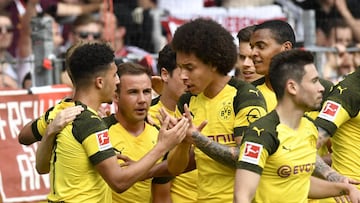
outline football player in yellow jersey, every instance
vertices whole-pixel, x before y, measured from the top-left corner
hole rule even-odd
[[[163,84],[162,90],[158,93],[161,95],[153,99],[149,112],[153,122],[160,127],[160,123],[157,117],[161,108],[164,108],[170,115],[175,116],[176,105],[179,98],[185,91],[185,86],[180,77],[180,69],[176,63],[176,53],[172,49],[170,45],[166,45],[159,53],[157,67]],[[170,182],[166,180],[164,184],[164,178],[153,178],[153,186],[158,192],[160,187],[164,189],[161,190],[162,195],[153,196],[153,202],[166,203],[166,202],[181,203],[195,203],[197,199],[197,190],[196,186],[197,176],[197,170],[195,169],[177,176]]]
[[[74,50],[68,61],[70,71],[75,87],[75,94],[73,99],[76,105],[82,105],[84,110],[76,119],[65,127],[60,133],[56,135],[56,143],[50,142],[43,138],[38,149],[44,149],[40,145],[54,145],[50,166],[51,184],[51,191],[48,197],[49,201],[84,202],[112,202],[110,187],[117,192],[123,192],[136,182],[144,177],[159,158],[161,158],[166,152],[183,139],[187,125],[187,120],[183,119],[179,125],[167,130],[168,118],[160,130],[158,142],[151,151],[144,156],[141,160],[125,168],[120,167],[117,162],[117,159],[108,135],[108,130],[106,124],[99,117],[94,109],[98,109],[101,103],[106,102],[111,102],[116,86],[119,81],[117,74],[117,67],[113,61],[114,57],[112,49],[108,45],[101,43],[83,43]],[[49,159],[43,163],[38,163],[37,168],[42,168],[49,164]],[[46,153],[51,153],[51,151],[47,151],[42,153],[37,152],[37,156]]]
[[[238,40],[239,44],[239,69],[234,73],[238,73],[238,77],[243,80],[247,82],[251,82],[255,81],[259,79],[264,76],[257,73],[253,62],[251,53],[250,40],[251,35],[256,25],[252,25],[244,28],[239,31],[237,35]]]
[[[330,182],[312,176],[315,167],[316,157],[316,145],[318,133],[316,126],[310,118],[304,117],[304,112],[318,109],[321,104],[324,87],[320,84],[312,53],[300,50],[291,50],[282,52],[272,58],[270,65],[269,79],[278,101],[276,108],[265,116],[251,124],[245,133],[240,150],[239,160],[237,165],[234,201],[239,203],[262,202],[289,202],[306,203],[309,198],[322,198],[332,196],[340,196],[347,193],[353,202],[360,202],[360,192],[352,184]]]
[[[202,19],[196,19],[184,24],[177,29],[172,40],[172,47],[176,53],[176,59],[177,63],[181,69],[181,77],[189,92],[181,96],[177,106],[180,112],[184,113],[184,104],[188,104],[192,115],[195,125],[200,125],[205,120],[209,121],[202,131],[207,140],[212,140],[222,146],[227,147],[234,147],[240,143],[242,131],[253,121],[266,114],[265,105],[263,97],[254,86],[248,83],[234,78],[227,75],[233,68],[237,60],[237,49],[233,41],[234,40],[230,33],[219,24],[212,20]],[[197,202],[216,203],[232,202],[233,194],[235,167],[231,168],[210,158],[203,150],[203,146],[194,138],[195,152],[195,160],[198,173],[197,190]],[[177,146],[174,150],[169,153],[168,162],[169,169],[172,173],[177,174],[182,172],[193,158],[189,159],[189,155],[192,150],[191,136],[192,132],[188,131],[187,135],[190,142],[184,142]],[[217,156],[217,152],[212,152]]]
[[[250,45],[252,48],[252,56],[257,73],[265,75],[264,77],[252,83],[263,93],[265,98],[268,112],[269,111],[273,110],[277,103],[276,97],[269,81],[269,65],[271,60],[274,55],[283,51],[290,50],[292,49],[295,43],[295,35],[293,30],[287,22],[279,20],[269,20],[271,21],[266,21],[256,26],[250,39]],[[332,169],[319,157],[318,158],[316,164],[315,173],[317,176],[325,178],[329,180],[345,181],[350,181],[354,182],[354,180],[350,180],[346,177],[342,176]],[[319,78],[320,82],[325,88],[322,96],[326,97],[332,88],[332,83],[326,80]],[[313,111],[310,116],[312,117],[318,113],[317,111]]]
[[[332,167],[338,172],[343,175],[351,178],[360,181],[360,176],[359,172],[360,168],[359,147],[360,140],[359,131],[359,122],[360,118],[358,101],[360,101],[359,96],[360,86],[358,85],[360,76],[360,72],[358,68],[355,72],[345,77],[345,79],[336,84],[324,103],[319,115],[314,122],[319,126],[319,146],[324,145],[331,136],[332,150],[333,148],[332,157]],[[331,199],[322,200],[319,202],[335,202]]]
[[[114,148],[117,151],[135,161],[139,160],[149,152],[155,145],[157,143],[158,129],[146,122],[145,121],[151,102],[152,93],[151,84],[151,74],[150,70],[138,64],[132,63],[125,63],[118,65],[118,73],[120,80],[114,101],[117,107],[117,112],[103,119],[108,124],[111,142]],[[142,203],[151,202],[151,178],[137,182],[123,193],[119,194],[113,191],[113,202],[116,203],[136,203],[134,202]]]

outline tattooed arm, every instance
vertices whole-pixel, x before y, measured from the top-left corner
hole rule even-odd
[[[313,173],[314,176],[324,179],[329,180],[330,177],[332,180],[332,181],[336,182],[338,181],[341,175],[337,173],[337,172],[324,162],[322,158],[318,155],[316,157],[315,169]]]
[[[318,154],[316,158],[315,169],[313,175],[320,178],[333,182],[353,183],[357,184],[357,181],[352,180],[340,174],[332,168],[327,164],[324,161]]]
[[[192,138],[195,145],[197,147],[203,152],[211,158],[218,162],[234,168],[236,167],[236,161],[238,160],[239,154],[239,146],[235,147],[230,147],[219,143],[214,141],[203,135],[197,131],[193,131],[192,134]]]
[[[330,137],[330,135],[327,131],[320,127],[318,127],[319,134],[318,135],[317,146],[316,144],[317,149],[318,149],[326,143],[327,143]]]

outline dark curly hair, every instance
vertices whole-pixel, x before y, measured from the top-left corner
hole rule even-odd
[[[177,52],[182,52],[188,54],[193,54],[204,63],[216,67],[218,72],[223,75],[227,75],[234,67],[237,60],[237,49],[234,43],[234,39],[232,35],[223,27],[219,24],[212,20],[199,18],[188,22],[179,27],[176,31],[172,40],[172,48]]]
[[[110,65],[114,60],[114,52],[112,48],[108,44],[100,42],[81,42],[79,46],[75,45],[75,48],[70,55],[68,59],[68,65],[69,71],[75,86],[80,85],[87,85],[90,80],[100,75],[106,71],[111,67]]]

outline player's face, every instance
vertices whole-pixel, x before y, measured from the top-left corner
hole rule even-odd
[[[181,70],[181,78],[186,86],[186,90],[189,91],[194,94],[198,94],[203,92],[209,89],[213,80],[213,77],[216,72],[215,68],[210,66],[210,65],[205,64],[200,60],[193,54],[187,54],[179,52],[177,52],[176,55],[177,64],[178,64]]]
[[[117,83],[118,85],[120,81],[118,76],[117,73],[117,66],[114,64],[116,63],[111,63],[111,68],[107,72],[105,76],[106,83],[105,81],[104,84],[104,90],[103,94],[105,98],[103,102],[106,103],[112,103],[113,97],[117,88]]]
[[[322,101],[322,96],[324,89],[324,87],[320,84],[319,79],[318,73],[314,64],[307,64],[309,65],[305,65],[305,72],[306,72],[300,84],[300,87],[297,96],[298,100],[297,101],[305,107],[307,111],[319,109]]]
[[[270,62],[273,56],[279,53],[284,50],[284,48],[282,44],[278,44],[274,39],[272,34],[269,29],[259,29],[261,30],[256,30],[251,36],[250,41],[250,45],[252,50],[251,54],[256,71],[258,74],[267,75],[268,75],[270,64]]]
[[[173,99],[177,101],[180,97],[185,92],[186,88],[182,79],[181,78],[181,70],[178,66],[178,68],[174,69],[171,76],[168,73],[166,80],[167,87],[172,94],[173,96],[172,100]]]
[[[251,57],[251,48],[249,42],[240,42],[239,45],[239,65],[242,77],[243,77],[244,81],[249,82],[255,81],[256,80],[263,76],[258,74],[257,75],[256,70],[254,64]]]
[[[118,110],[122,117],[128,123],[135,124],[133,123],[143,122],[147,114],[149,107],[151,103],[152,95],[152,91],[151,80],[148,75],[144,74],[138,75],[132,75],[126,74],[121,76],[120,80],[121,82],[120,87],[120,91],[118,97]]]

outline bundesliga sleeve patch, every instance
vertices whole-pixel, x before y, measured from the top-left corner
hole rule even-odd
[[[244,145],[244,152],[242,158],[241,156],[241,161],[243,161],[249,163],[258,165],[260,160],[261,154],[263,147],[263,146],[257,143],[249,142],[245,142]]]
[[[97,138],[97,141],[99,149],[99,151],[103,151],[108,149],[112,147],[108,134],[108,130],[104,130],[96,133],[95,134]]]
[[[333,101],[326,101],[326,102],[319,115],[317,116],[320,118],[330,121],[334,121],[334,118],[335,120],[337,114],[340,110],[341,109],[341,105]]]

